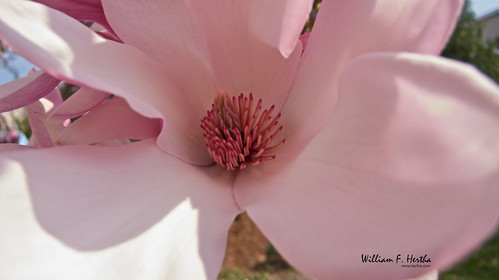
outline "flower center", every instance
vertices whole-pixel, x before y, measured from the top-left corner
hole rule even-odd
[[[282,126],[278,126],[278,122],[280,118],[281,114],[277,114],[273,119],[271,115],[274,110],[274,105],[262,112],[262,100],[260,99],[255,106],[252,93],[247,97],[242,94],[237,97],[230,98],[225,91],[220,91],[215,99],[211,109],[201,121],[201,126],[206,143],[207,150],[211,156],[219,166],[225,167],[230,171],[240,169],[245,169],[248,165],[257,165],[262,162],[274,159],[276,156],[267,154],[282,146],[286,142],[283,140],[273,146],[272,143],[275,138],[282,130]]]

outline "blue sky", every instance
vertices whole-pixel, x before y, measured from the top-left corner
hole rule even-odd
[[[499,1],[497,0],[471,0],[472,4],[472,8],[474,11],[477,17],[479,17],[496,10],[499,9]]]
[[[472,8],[474,11],[477,17],[479,17],[496,10],[499,9],[499,0],[471,0],[472,4]],[[31,65],[22,58],[16,57],[14,62],[13,60],[11,65],[12,65],[17,69],[19,74],[22,76],[26,75],[31,67]],[[4,69],[0,68],[0,84],[7,82],[13,79],[13,75]]]

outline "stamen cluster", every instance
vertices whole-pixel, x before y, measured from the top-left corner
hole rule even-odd
[[[268,153],[274,151],[283,145],[285,141],[284,139],[271,147],[272,142],[282,130],[282,126],[277,127],[281,116],[280,112],[274,119],[271,115],[275,107],[274,105],[262,112],[262,101],[260,98],[255,107],[252,93],[246,98],[242,93],[237,97],[230,98],[226,92],[220,91],[215,99],[211,109],[201,121],[201,126],[206,143],[207,150],[211,156],[219,166],[225,167],[230,171],[240,169],[245,169],[248,165],[257,165],[262,162],[274,159],[276,155],[268,155]]]

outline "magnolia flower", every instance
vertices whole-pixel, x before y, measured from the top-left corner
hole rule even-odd
[[[296,268],[317,279],[401,279],[415,277],[451,265],[489,236],[497,224],[499,188],[499,91],[496,85],[470,66],[437,57],[453,28],[463,1],[448,0],[428,1],[371,0],[325,1],[303,53],[299,35],[313,1],[280,1],[180,0],[147,2],[102,0],[106,20],[123,43],[107,40],[61,12],[27,1],[0,1],[0,37],[13,49],[55,77],[121,96],[138,114],[161,120],[162,130],[157,138],[118,147],[75,145],[37,150],[2,152],[0,162],[0,222],[6,226],[0,233],[0,274],[3,278],[138,279],[215,279],[222,262],[228,228],[237,214],[245,210],[279,251]],[[398,255],[429,259],[424,267],[403,267],[395,261]],[[393,259],[393,263],[362,262],[363,254]]]

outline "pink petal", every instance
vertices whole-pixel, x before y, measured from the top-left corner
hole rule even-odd
[[[54,147],[54,140],[64,128],[63,121],[51,123],[47,121],[47,114],[62,102],[59,90],[56,87],[47,97],[51,98],[43,98],[27,106],[26,111],[32,133],[30,139],[29,144],[36,147]]]
[[[194,164],[205,165],[213,162],[206,151],[203,138],[199,128],[200,122],[204,112],[202,108],[195,104],[175,78],[171,77],[169,72],[131,46],[106,40],[93,32],[80,23],[59,12],[29,1],[12,1],[0,3],[0,37],[18,53],[55,76],[88,87],[115,94],[126,99],[133,109],[146,117],[155,118],[167,118],[158,142],[162,150]]]
[[[27,107],[27,114],[32,132],[32,134],[30,138],[29,145],[36,147],[51,147],[55,146],[53,138],[52,138],[46,123],[46,112],[44,107],[41,101],[37,101]],[[64,128],[61,122],[60,127],[60,132]]]
[[[302,34],[299,38],[299,39],[302,45],[302,55],[303,53],[306,48],[311,32],[309,32]]]
[[[283,57],[280,51],[261,40],[262,36],[266,38],[271,36],[260,34],[265,30],[251,30],[259,24],[252,22],[260,19],[270,24],[282,25],[282,21],[289,15],[284,7],[271,6],[284,9],[278,12],[284,16],[276,16],[272,14],[266,14],[264,18],[255,16],[254,11],[259,11],[268,6],[264,1],[233,1],[229,0],[211,1],[187,0],[186,2],[194,19],[202,32],[207,46],[213,73],[217,90],[224,90],[233,96],[243,93],[247,95],[252,92],[256,99],[263,98],[263,107],[267,108],[274,104],[279,109],[287,96],[295,75],[296,70],[301,52],[301,47],[298,43],[287,59]],[[296,26],[290,26],[292,31],[288,33],[286,27],[281,30],[283,34],[292,34]],[[270,34],[275,34],[273,29],[269,29]],[[286,39],[291,36],[281,35]],[[204,110],[212,109],[210,105]],[[293,7],[288,12],[293,11]]]
[[[299,270],[319,279],[401,279],[415,277],[429,270],[446,268],[476,247],[496,229],[499,213],[499,187],[499,90],[494,83],[469,66],[435,57],[412,54],[391,54],[382,53],[358,58],[349,65],[342,76],[337,107],[327,125],[298,157],[289,159],[289,151],[277,154],[276,160],[239,174],[235,184],[235,198],[286,259]],[[403,268],[400,263],[361,263],[361,254],[376,254],[395,260],[400,253],[405,263],[408,253],[418,257],[426,255],[431,259],[431,268]]]
[[[0,153],[18,151],[31,149],[32,147],[24,145],[15,144],[9,143],[4,143],[0,144]]]
[[[27,77],[21,78],[5,84],[0,85],[0,112],[10,111],[30,104],[43,97],[53,90],[61,81],[52,77],[43,71],[39,71],[34,73],[30,73]]]
[[[73,146],[2,154],[0,161],[0,222],[5,225],[0,232],[0,259],[2,263],[0,279],[127,279],[215,279],[222,262],[228,229],[238,211],[233,202],[230,185],[233,179],[231,175],[218,168],[196,168],[159,151],[151,140],[119,147]]]
[[[63,100],[60,91],[58,87],[56,87],[44,97],[46,99],[50,101],[54,104],[54,109],[60,106],[63,102]]]
[[[147,77],[146,67],[151,67],[155,70],[155,65],[141,54],[128,46],[103,39],[78,22],[56,11],[35,3],[27,1],[11,1],[2,3],[0,27],[0,36],[18,53],[54,75],[79,84],[90,84],[95,88],[104,88],[111,92],[119,92],[132,99],[137,99],[137,111],[149,116],[159,116],[158,112],[150,105],[143,101],[139,101],[137,97],[123,90],[123,86],[129,86],[135,89],[139,87],[152,90],[158,83],[149,83],[155,86],[146,87],[148,83],[139,81]],[[142,99],[152,99],[154,94],[142,96]],[[129,79],[123,79],[124,75]]]
[[[212,104],[216,91],[209,63],[208,56],[204,41],[186,5],[185,1],[181,0],[165,1],[158,0],[145,3],[132,0],[104,0],[103,3],[107,17],[121,39],[127,44],[133,45],[168,69],[179,79],[186,90],[202,108],[208,108]]]
[[[109,25],[106,18],[102,7],[101,0],[66,0],[62,1],[58,0],[31,0],[35,2],[41,3],[47,6],[60,11],[78,20],[85,21],[90,21],[99,23],[109,31],[113,32],[112,28]]]
[[[66,128],[59,136],[57,140],[57,144],[94,144],[110,140],[133,139],[138,140],[143,139],[154,138],[159,134],[160,128],[159,120],[146,118],[134,112],[122,98],[116,97],[108,100],[81,117]]]
[[[364,0],[353,0],[351,1],[326,1],[321,5],[317,20],[312,33],[314,49],[310,53],[320,52],[326,54],[341,51],[343,56],[347,53],[352,57],[366,52],[387,51],[405,51],[438,55],[444,48],[453,31],[462,8],[464,0],[450,0],[420,1]]]
[[[94,108],[110,97],[110,94],[96,90],[88,88],[80,88],[63,103],[59,106],[55,108],[50,113],[48,117],[52,122],[60,122],[70,118],[74,118],[83,114]]]
[[[308,0],[301,1],[291,0],[281,0],[277,1],[259,0],[251,1],[249,15],[250,30],[260,39],[271,46],[279,50],[284,57],[288,58],[295,49],[300,35],[309,17],[314,0]]]
[[[95,31],[96,33],[105,39],[115,41],[121,43],[122,43],[122,41],[114,35],[111,33],[107,32],[104,30],[102,31]]]
[[[284,107],[282,111],[285,134],[290,135],[301,135],[300,139],[292,140],[297,142],[306,141],[313,137],[329,118],[336,102],[338,77],[343,67],[349,60],[365,53],[383,51],[405,51],[434,54],[439,54],[445,45],[453,30],[464,1],[458,0],[411,1],[371,0],[350,0],[348,1],[324,1],[321,6],[320,11],[298,71],[295,82]],[[292,144],[291,140],[288,145]]]

